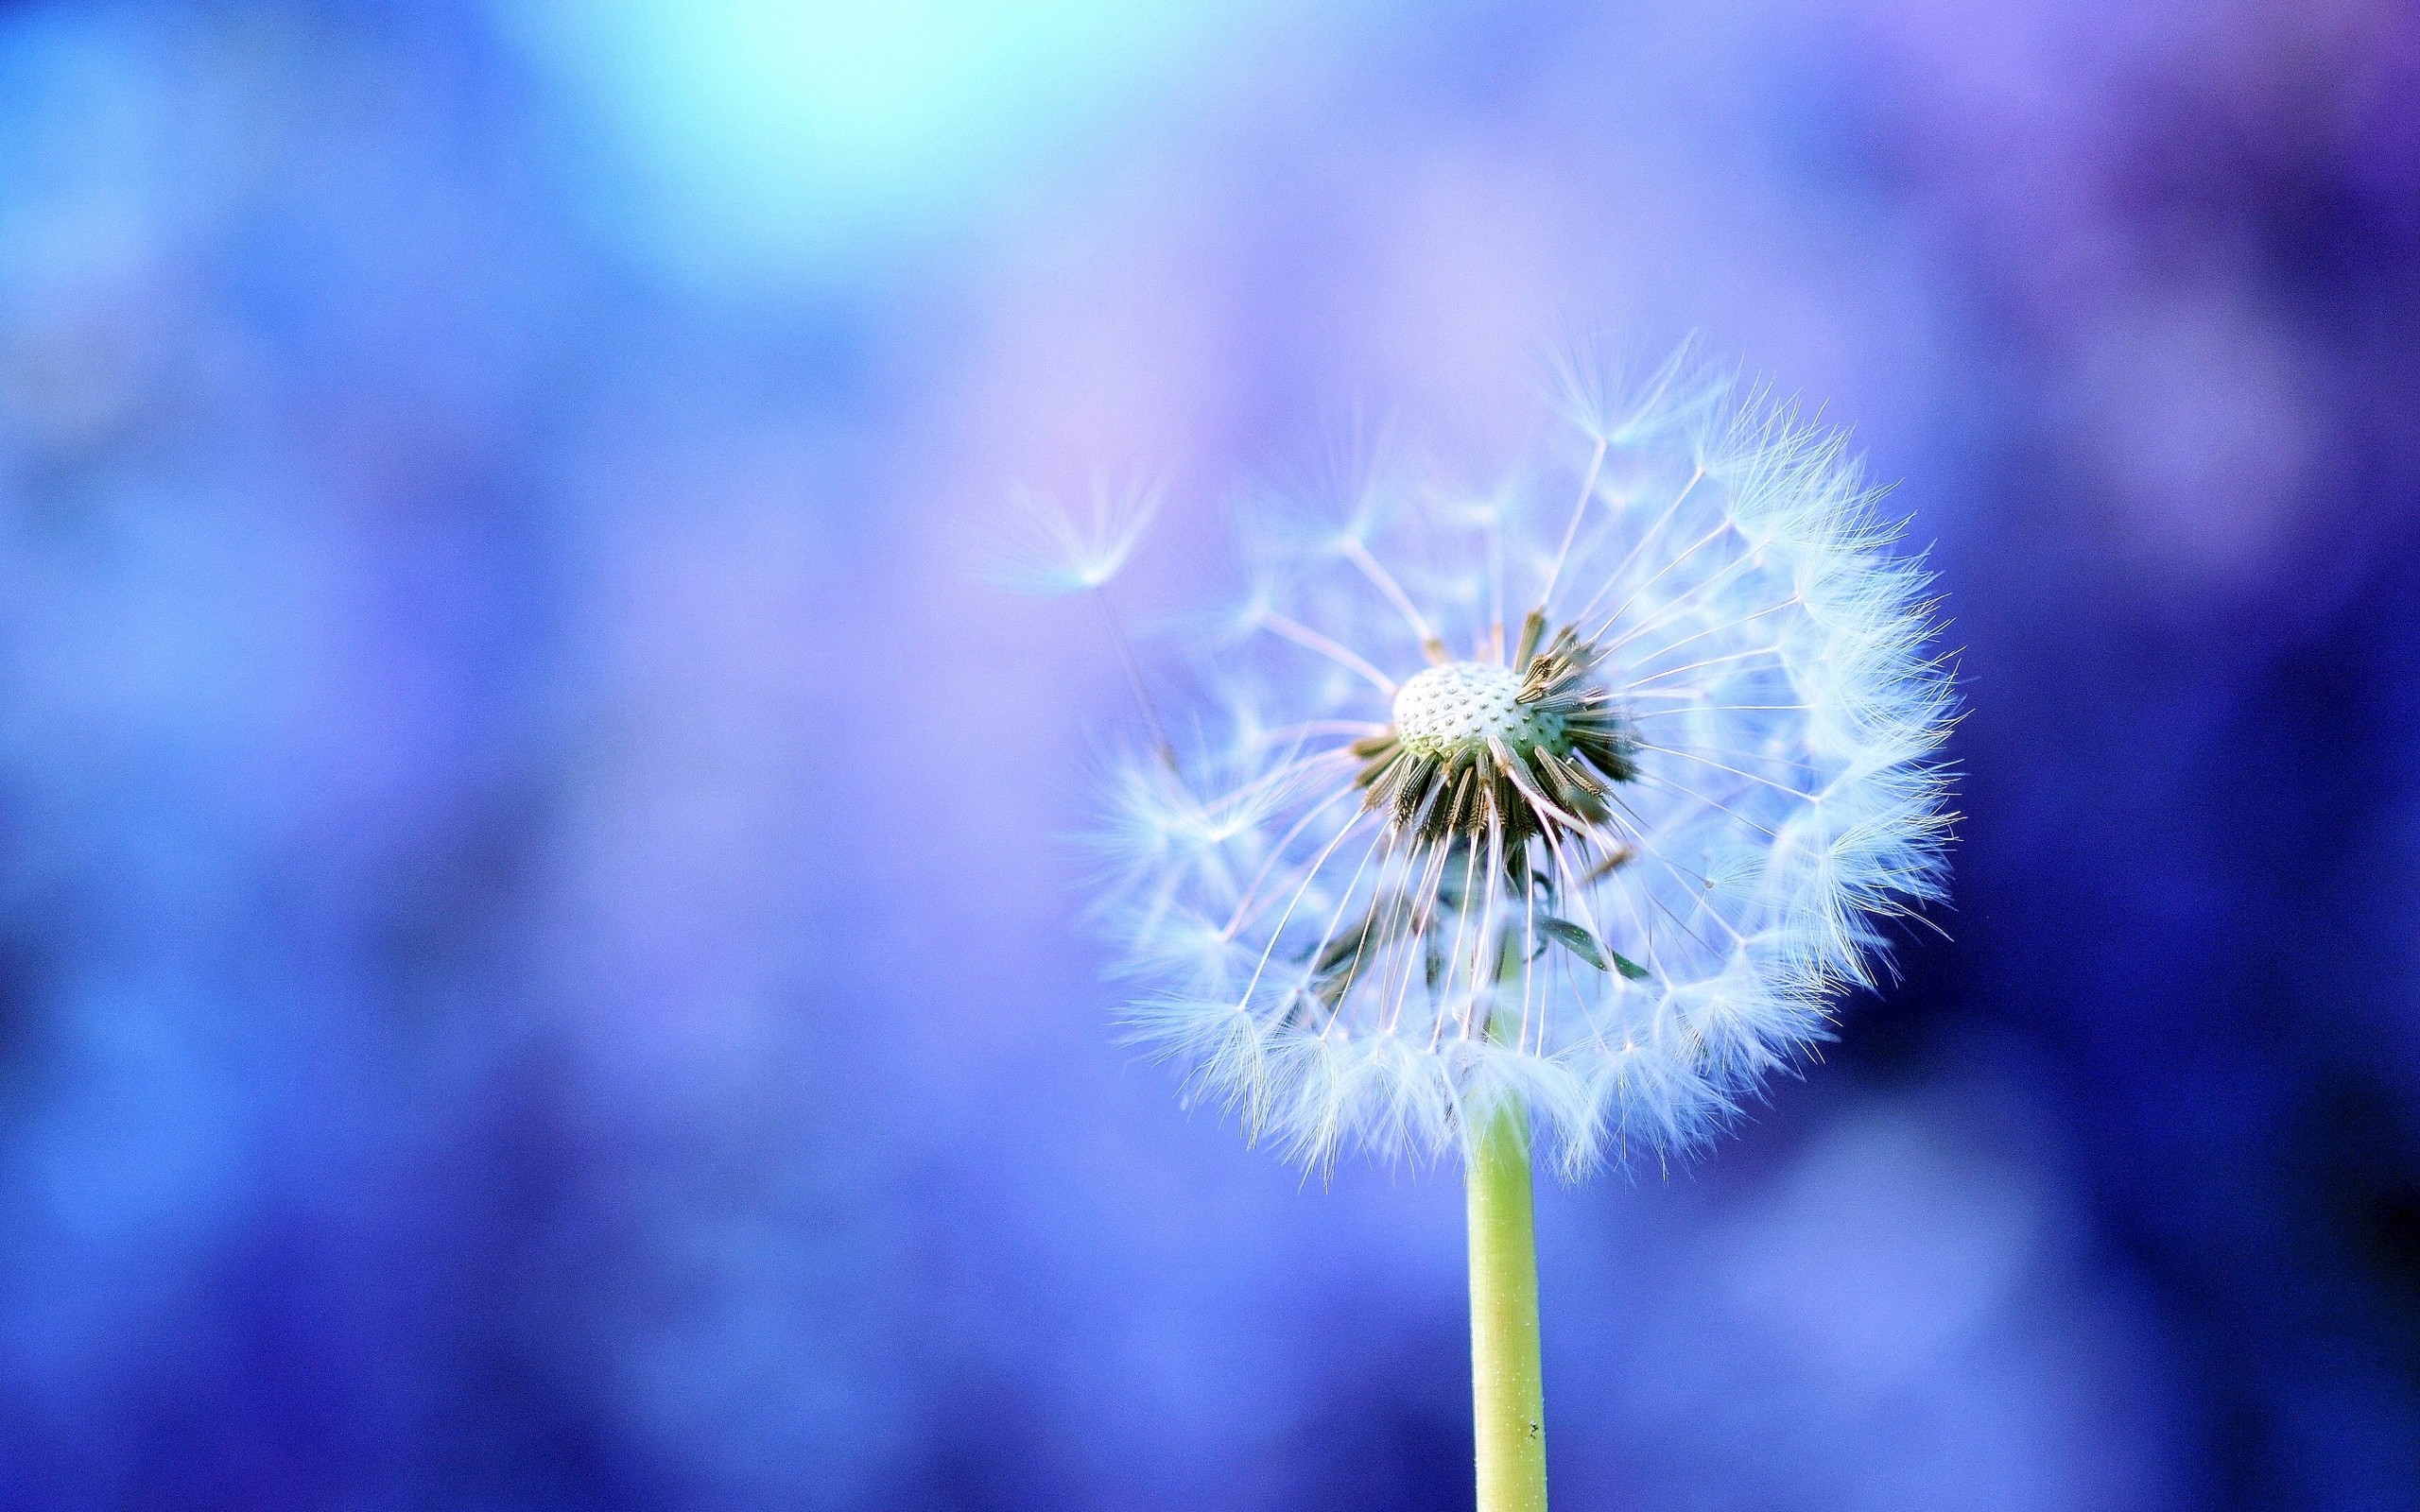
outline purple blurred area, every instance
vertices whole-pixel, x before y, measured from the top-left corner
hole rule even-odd
[[[1608,325],[1649,352],[1693,330],[1855,430],[1942,572],[1969,696],[1956,909],[1906,940],[1902,989],[1848,1006],[1841,1043],[1709,1159],[1542,1194],[1549,1451],[1562,1509],[2390,1509],[2420,1506],[2420,22],[2391,3],[1224,4],[299,4],[0,6],[0,1508],[1452,1508],[1471,1505],[1461,1194],[1454,1172],[1286,1169],[1116,1045],[1081,909],[1089,765],[1130,729],[1114,653],[1082,606],[1008,602],[973,581],[974,543],[1007,490],[1157,469],[1176,480],[1167,521],[1118,591],[1134,613],[1198,600],[1230,488],[1315,463],[1357,412],[1478,414],[1526,379],[1525,352],[1568,324]]]

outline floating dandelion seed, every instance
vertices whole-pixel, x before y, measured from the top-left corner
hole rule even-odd
[[[1921,562],[1888,551],[1895,535],[1841,438],[1680,359],[1655,373],[1630,403],[1566,404],[1573,442],[1561,483],[1547,468],[1475,504],[1436,488],[1372,487],[1340,528],[1306,537],[1298,519],[1261,550],[1262,580],[1211,659],[1232,684],[1222,747],[1180,770],[1159,758],[1136,763],[1113,783],[1107,919],[1150,993],[1131,1010],[1138,1036],[1189,1062],[1196,1086],[1314,1163],[1356,1143],[1385,1154],[1463,1147],[1497,1106],[1527,1108],[1547,1152],[1570,1174],[1640,1149],[1660,1153],[1694,1144],[1827,1033],[1827,1001],[1844,986],[1873,982],[1880,919],[1941,896],[1945,773],[1934,761],[1954,712],[1950,679],[1925,649],[1931,624]]]
[[[1830,999],[1875,977],[1882,922],[1942,897],[1947,774],[1936,758],[1955,715],[1951,679],[1926,648],[1933,624],[1921,561],[1891,553],[1896,535],[1840,436],[1693,367],[1684,352],[1624,402],[1586,383],[1566,385],[1567,455],[1478,499],[1380,479],[1333,529],[1282,512],[1257,546],[1253,590],[1203,651],[1224,690],[1220,736],[1183,762],[1161,736],[1131,653],[1124,653],[1158,749],[1115,772],[1101,844],[1113,867],[1101,909],[1148,994],[1130,1010],[1137,1037],[1188,1062],[1193,1084],[1313,1164],[1356,1144],[1382,1154],[1461,1152],[1468,1167],[1476,1436],[1481,1512],[1544,1509],[1546,1487],[1530,1182],[1532,1139],[1570,1176],[1640,1149],[1660,1154],[1697,1144],[1828,1033]],[[1028,555],[1017,576],[1067,589],[1102,587],[1130,553],[1149,509],[1102,512],[1047,527],[1057,562]]]
[[[1050,496],[1022,489],[1011,491],[1011,509],[992,542],[985,575],[1001,587],[1034,597],[1058,597],[1104,586],[1121,570],[1156,514],[1162,493],[1155,488],[1119,490],[1097,483],[1082,512],[1071,511]]]

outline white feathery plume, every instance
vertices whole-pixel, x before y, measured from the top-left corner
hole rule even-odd
[[[1118,574],[1148,529],[1159,507],[1163,491],[1156,487],[1115,488],[1097,482],[1081,510],[1072,510],[1053,497],[1022,488],[1011,491],[1011,508],[993,538],[983,572],[989,580],[1014,593],[1046,599],[1101,588]]]
[[[1632,384],[1565,383],[1566,455],[1481,494],[1382,478],[1334,529],[1292,516],[1255,542],[1253,600],[1210,654],[1220,682],[1218,748],[1184,764],[1162,748],[1114,772],[1097,841],[1109,871],[1098,911],[1145,992],[1128,1011],[1135,1036],[1189,1066],[1192,1086],[1312,1164],[1357,1144],[1383,1155],[1465,1148],[1495,1108],[1517,1099],[1564,1173],[1698,1143],[1829,1033],[1831,999],[1874,980],[1886,946],[1878,923],[1943,897],[1948,773],[1937,758],[1956,713],[1951,677],[1927,648],[1936,625],[1921,558],[1902,555],[1844,438],[1683,355]],[[1099,585],[1132,551],[1157,496],[1102,492],[1086,521],[1035,511],[1015,587],[1058,593]]]

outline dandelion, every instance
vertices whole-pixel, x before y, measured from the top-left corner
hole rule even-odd
[[[1886,957],[1882,925],[1943,895],[1946,775],[1937,757],[1955,713],[1950,678],[1927,648],[1934,622],[1922,561],[1903,555],[1843,438],[1694,365],[1685,352],[1634,387],[1565,384],[1556,421],[1564,445],[1489,491],[1385,476],[1336,517],[1279,507],[1253,531],[1253,588],[1201,645],[1223,690],[1196,751],[1128,764],[1111,783],[1103,914],[1144,993],[1129,1011],[1136,1036],[1190,1067],[1190,1085],[1309,1164],[1358,1146],[1381,1156],[1459,1154],[1467,1164],[1481,1508],[1545,1505],[1530,1175],[1533,1147],[1564,1173],[1696,1147],[1830,1034],[1830,1004],[1845,988],[1873,985]]]

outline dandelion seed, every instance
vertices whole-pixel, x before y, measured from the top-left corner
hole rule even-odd
[[[1036,597],[1058,597],[1104,587],[1123,568],[1157,513],[1162,494],[1157,488],[1117,488],[1097,483],[1082,511],[1074,513],[1053,497],[1024,489],[1011,490],[1010,510],[991,541],[983,576],[1011,592]]]
[[[1094,598],[1139,713],[1151,732],[1155,751],[1163,764],[1172,765],[1174,758],[1119,615],[1104,591],[1127,562],[1155,516],[1162,495],[1156,487],[1114,488],[1096,482],[1085,513],[1074,516],[1053,498],[1024,489],[1011,490],[1010,510],[991,540],[984,574],[998,586],[1031,596],[1051,598],[1084,593]]]

